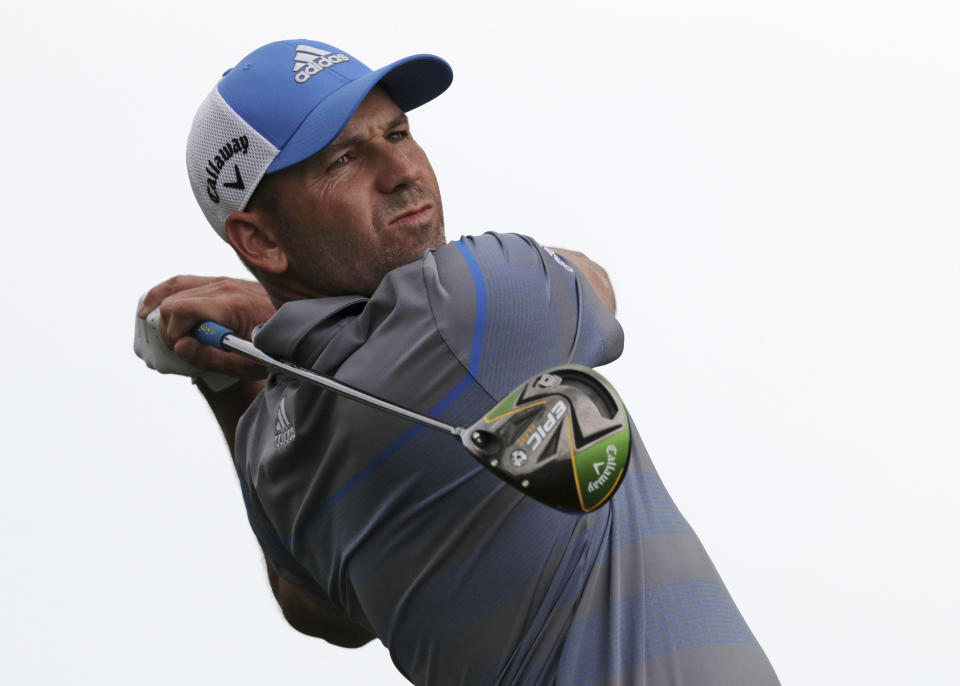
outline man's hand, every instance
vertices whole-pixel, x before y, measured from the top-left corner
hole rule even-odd
[[[249,340],[254,328],[268,319],[275,313],[275,309],[263,288],[256,282],[221,277],[175,276],[155,286],[147,293],[137,315],[143,318],[159,306],[161,335],[165,342],[180,358],[201,369],[217,372],[242,379],[263,379],[266,375],[266,368],[237,354],[224,352],[202,344],[190,335],[193,328],[199,321],[212,320],[234,330],[239,336]]]

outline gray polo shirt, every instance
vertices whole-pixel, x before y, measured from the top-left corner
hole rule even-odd
[[[700,543],[667,494],[633,425],[630,467],[613,501],[589,514],[561,513],[520,494],[480,466],[454,439],[298,381],[271,374],[266,387],[243,417],[237,430],[236,465],[252,527],[268,557],[286,579],[370,629],[387,646],[397,667],[412,683],[442,686],[534,685],[778,684],[773,670],[730,597]],[[490,233],[454,242],[388,274],[372,297],[342,297],[288,302],[255,334],[255,345],[267,352],[454,424],[469,425],[518,384],[544,368],[570,361],[596,367],[617,359],[623,347],[622,329],[579,272],[528,237]]]

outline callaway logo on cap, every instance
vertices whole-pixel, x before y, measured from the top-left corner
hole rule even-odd
[[[192,190],[208,221],[225,241],[225,220],[232,212],[244,209],[263,176],[300,162],[323,149],[338,135],[371,89],[380,82],[403,112],[413,109],[441,94],[452,82],[452,72],[448,64],[437,56],[422,54],[404,58],[374,72],[350,54],[327,44],[302,39],[274,42],[257,49],[227,72],[199,107],[188,139],[186,159]]]

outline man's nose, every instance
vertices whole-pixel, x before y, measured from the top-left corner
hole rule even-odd
[[[378,175],[378,189],[384,193],[390,193],[402,187],[414,185],[419,181],[421,174],[420,166],[403,150],[395,144],[389,144],[380,150],[380,167]]]

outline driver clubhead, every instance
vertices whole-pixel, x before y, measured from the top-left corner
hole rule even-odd
[[[630,449],[630,427],[623,403],[610,383],[591,368],[579,365],[561,365],[539,373],[516,388],[482,418],[462,432],[462,444],[483,465],[523,492],[544,503],[562,510],[590,512],[608,500],[616,490],[627,467]]]

